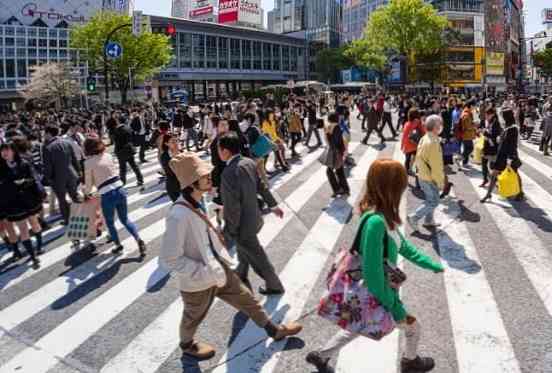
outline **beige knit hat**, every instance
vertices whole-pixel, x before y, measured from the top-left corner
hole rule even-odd
[[[169,166],[177,178],[182,190],[197,181],[202,177],[211,173],[213,166],[208,162],[201,159],[197,154],[190,152],[183,152],[170,159]]]

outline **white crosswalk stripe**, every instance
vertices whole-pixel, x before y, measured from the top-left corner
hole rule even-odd
[[[122,344],[114,344],[112,353],[101,358],[96,367],[75,360],[74,352],[94,339],[97,334],[122,333],[126,328],[117,328],[116,320],[120,317],[137,318],[141,315],[129,314],[128,307],[141,302],[147,292],[163,283],[168,273],[158,264],[157,249],[132,271],[115,277],[100,291],[92,290],[87,301],[68,311],[58,321],[48,322],[48,331],[30,331],[27,325],[39,325],[40,319],[57,312],[53,304],[71,292],[94,283],[105,272],[122,260],[136,255],[137,247],[130,235],[122,242],[126,249],[121,256],[114,257],[103,246],[100,253],[67,270],[62,263],[73,251],[69,242],[50,243],[42,257],[42,269],[33,272],[27,263],[0,274],[0,291],[15,300],[0,310],[0,356],[0,373],[43,373],[84,371],[107,373],[131,372],[152,373],[174,371],[170,366],[178,365],[178,327],[183,309],[181,300],[174,285],[156,291],[170,292],[166,305],[157,307],[151,321]],[[352,169],[349,178],[351,197],[347,200],[337,199],[313,213],[310,206],[323,204],[321,197],[327,187],[326,170],[317,161],[323,149],[308,153],[305,147],[297,146],[304,156],[292,166],[290,173],[281,173],[271,179],[270,184],[285,214],[282,220],[271,214],[265,216],[265,224],[259,235],[260,242],[267,247],[287,237],[290,225],[302,234],[295,249],[289,251],[279,268],[279,275],[286,288],[286,293],[280,297],[263,298],[263,306],[276,322],[294,321],[312,308],[311,296],[322,291],[316,286],[328,262],[332,259],[356,201],[362,192],[369,164],[383,154],[374,147],[351,143],[349,151],[357,153],[357,167]],[[463,209],[455,196],[445,199],[436,212],[436,219],[444,227],[435,237],[442,263],[446,268],[440,292],[449,306],[437,317],[446,317],[451,326],[453,343],[444,347],[455,362],[459,373],[510,373],[525,372],[530,363],[521,360],[518,348],[511,339],[514,326],[504,317],[493,290],[493,279],[474,236],[472,224],[462,219]],[[492,227],[506,240],[535,293],[552,321],[552,252],[546,240],[552,238],[552,231],[531,224],[508,202],[493,196],[493,202],[482,206],[492,217]],[[216,346],[220,354],[211,362],[201,363],[198,367],[214,373],[271,372],[304,372],[314,370],[305,365],[292,371],[284,362],[292,352],[287,350],[285,341],[275,342],[266,338],[265,331],[249,320],[233,332],[231,343]],[[382,373],[396,373],[402,350],[399,331],[378,342],[359,338],[340,351],[335,364],[337,373],[353,373],[371,371]],[[140,235],[148,243],[158,242],[164,230],[163,210],[170,204],[167,197],[148,205],[165,189],[162,184],[158,190],[129,194],[129,220],[141,223]],[[552,228],[552,201],[550,187],[524,173],[522,168],[521,174],[525,193],[531,203],[541,209],[544,222]],[[461,192],[479,200],[480,171],[472,170],[454,176],[465,181],[474,188]],[[522,161],[546,177],[552,176],[552,168],[527,152],[520,150]],[[157,182],[159,168],[156,151],[146,154],[151,163],[142,167],[147,185]],[[321,347],[327,341],[317,340],[317,331],[306,330],[301,334],[306,346],[295,354],[306,355],[307,351]],[[389,157],[403,162],[404,158],[398,143],[383,151]],[[406,199],[416,198],[409,192],[404,195],[400,213],[403,220],[406,214]],[[220,315],[209,314],[201,328],[209,328]],[[211,306],[222,312],[231,312],[221,301]],[[213,330],[228,342],[230,330]],[[308,177],[300,178],[306,170],[312,170]],[[269,257],[278,253],[268,251]],[[129,180],[134,180],[130,169]]]

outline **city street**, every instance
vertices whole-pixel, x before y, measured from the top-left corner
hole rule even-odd
[[[369,165],[377,158],[391,158],[404,162],[399,142],[389,141],[382,147],[374,133],[367,146],[361,144],[360,124],[354,111],[352,140],[349,149],[357,163],[349,172],[350,199],[332,199],[324,167],[317,161],[323,149],[313,150],[300,146],[302,157],[292,162],[291,172],[275,174],[270,180],[272,190],[284,211],[283,221],[269,213],[259,237],[287,290],[284,296],[265,298],[257,294],[267,312],[277,321],[300,320],[304,326],[303,333],[279,343],[267,338],[263,330],[225,303],[216,301],[198,332],[197,339],[212,344],[217,350],[216,357],[201,364],[181,356],[178,333],[182,304],[176,279],[159,266],[157,257],[165,225],[164,218],[170,206],[168,197],[157,198],[164,192],[164,184],[157,183],[160,169],[156,151],[150,150],[141,169],[145,179],[145,191],[139,191],[134,177],[128,179],[129,218],[138,224],[141,236],[148,245],[147,258],[140,260],[135,242],[124,229],[120,230],[124,253],[114,257],[103,235],[95,255],[74,251],[58,224],[44,234],[45,246],[41,269],[33,271],[29,262],[14,268],[4,263],[10,254],[4,246],[0,250],[0,373],[102,373],[153,372],[304,373],[314,371],[305,361],[307,352],[322,347],[338,328],[316,316],[317,304],[324,291],[326,274],[339,249],[351,246],[358,220],[354,207],[361,194]],[[422,330],[420,353],[435,358],[437,373],[551,373],[552,369],[552,160],[543,156],[535,145],[524,142],[520,145],[521,171],[526,201],[504,201],[494,194],[492,202],[483,205],[478,201],[483,195],[480,166],[475,165],[449,176],[454,185],[451,195],[443,200],[436,213],[436,221],[442,225],[437,231],[422,230],[412,236],[409,226],[404,225],[405,234],[426,253],[446,267],[445,272],[437,275],[401,261],[408,278],[401,292],[406,309],[419,320]],[[334,363],[339,373],[397,373],[403,349],[401,332],[396,331],[379,342],[359,338],[342,350]],[[402,216],[414,210],[423,200],[423,192],[414,189],[414,179],[410,178],[411,186],[404,197]],[[253,290],[264,283],[252,274]]]

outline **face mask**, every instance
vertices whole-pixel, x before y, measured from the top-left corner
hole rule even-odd
[[[241,132],[245,132],[248,128],[249,126],[249,122],[245,120],[239,123],[239,125]]]

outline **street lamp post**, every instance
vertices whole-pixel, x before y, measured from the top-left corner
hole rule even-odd
[[[105,98],[106,104],[109,100],[109,95],[108,72],[108,65],[107,46],[112,36],[118,31],[126,27],[132,27],[132,23],[128,23],[119,26],[113,29],[107,36],[104,42],[103,54],[104,70],[104,80]]]

